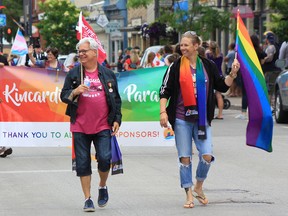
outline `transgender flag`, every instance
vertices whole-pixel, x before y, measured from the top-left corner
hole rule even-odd
[[[247,94],[248,104],[249,121],[247,126],[246,133],[246,141],[247,145],[259,148],[272,153],[272,145],[273,123],[272,114],[269,101],[268,93],[265,80],[260,63],[259,61],[253,45],[251,41],[250,36],[242,20],[238,10],[237,19],[237,25],[236,44],[237,58],[241,65],[241,72],[244,85]]]
[[[20,56],[28,54],[28,49],[26,41],[22,33],[19,29],[18,27],[18,30],[11,49],[11,54],[20,55]]]

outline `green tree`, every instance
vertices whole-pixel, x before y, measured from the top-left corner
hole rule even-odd
[[[274,10],[275,12],[271,14],[271,23],[267,23],[267,27],[271,27],[271,29],[278,37],[280,42],[281,41],[287,41],[288,39],[288,7],[287,0],[270,0],[269,3],[270,8]]]
[[[159,17],[159,21],[165,22],[170,26],[176,30],[177,32],[182,33],[186,31],[191,30],[195,31],[197,34],[202,36],[203,40],[214,39],[214,34],[216,29],[221,30],[229,30],[231,13],[223,11],[207,6],[199,4],[199,0],[189,0],[189,8],[187,11],[181,10],[176,10],[176,12],[171,12],[175,9],[171,6],[170,10],[162,9],[161,14],[163,14]]]
[[[44,16],[37,26],[39,29],[40,33],[43,37],[46,42],[46,47],[50,46],[57,47],[60,53],[67,54],[75,50],[75,46],[77,42],[76,36],[76,32],[75,28],[77,24],[80,11],[76,8],[77,7],[68,0],[49,0],[42,3],[41,1],[39,4],[40,9],[45,12]]]
[[[7,21],[6,27],[3,28],[4,32],[3,37],[9,42],[11,42],[12,38],[14,38],[16,34],[18,27],[14,21],[12,20],[19,21],[21,15],[23,15],[23,0],[2,0],[2,4],[7,8],[2,10],[2,14],[6,14]],[[10,28],[11,30],[11,34],[7,34],[7,29]]]
[[[152,0],[127,0],[127,7],[130,8],[136,8],[143,7],[147,8],[148,5],[154,1]]]

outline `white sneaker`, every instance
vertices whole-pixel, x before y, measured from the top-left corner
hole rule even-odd
[[[248,119],[246,115],[242,114],[238,114],[240,115],[235,116],[236,119],[247,120]]]

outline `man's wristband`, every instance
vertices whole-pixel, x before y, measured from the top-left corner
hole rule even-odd
[[[164,113],[166,113],[166,111],[162,111],[161,113],[160,111],[160,115]]]

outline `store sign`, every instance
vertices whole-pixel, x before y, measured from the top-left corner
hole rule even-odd
[[[142,21],[141,18],[135,18],[137,19],[132,19],[131,22],[132,26],[141,26],[142,25]]]
[[[6,14],[0,14],[0,27],[2,27],[6,26]]]
[[[111,22],[105,27],[105,31],[106,33],[110,33],[114,32],[119,31],[120,25],[120,24],[121,23],[117,22],[113,21],[115,22]]]

